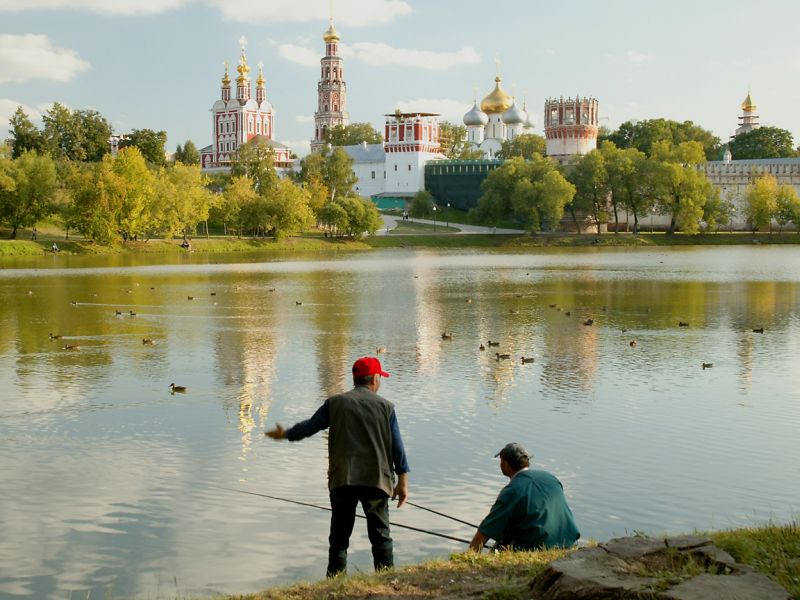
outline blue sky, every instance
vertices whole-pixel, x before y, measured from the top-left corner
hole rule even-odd
[[[211,142],[210,106],[218,98],[224,60],[236,64],[241,36],[245,36],[253,81],[257,62],[263,61],[268,97],[276,111],[276,138],[303,154],[312,135],[319,61],[330,10],[342,39],[351,121],[367,121],[380,128],[384,114],[396,108],[437,112],[458,123],[476,95],[480,99],[492,90],[497,58],[506,91],[526,100],[540,134],[544,99],[552,96],[589,95],[599,98],[602,122],[613,129],[625,120],[661,117],[693,121],[726,139],[736,127],[740,104],[750,88],[763,123],[788,129],[800,144],[800,7],[796,0],[768,0],[758,3],[730,0],[654,2],[621,0],[557,2],[526,1],[482,2],[471,0],[105,0],[0,0],[0,137],[9,117],[20,103],[35,120],[56,100],[75,109],[96,109],[111,121],[116,134],[138,127],[168,132],[168,151],[190,138],[199,148]]]

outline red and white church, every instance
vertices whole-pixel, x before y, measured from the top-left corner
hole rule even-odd
[[[258,138],[273,151],[275,158],[275,166],[279,168],[289,168],[292,162],[290,148],[273,139],[275,123],[274,109],[266,97],[265,80],[263,74],[263,65],[259,62],[259,70],[256,86],[255,100],[251,95],[251,83],[248,74],[250,70],[245,51],[247,41],[240,38],[241,54],[237,68],[236,91],[235,97],[231,96],[231,82],[226,61],[224,75],[221,82],[221,95],[211,108],[212,118],[212,144],[200,150],[201,169],[205,172],[210,173],[230,170],[232,160],[241,145]]]

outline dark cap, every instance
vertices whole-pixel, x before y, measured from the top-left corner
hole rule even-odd
[[[374,357],[362,357],[355,361],[352,368],[352,372],[354,377],[362,378],[377,374],[383,377],[389,377],[389,373],[383,371],[380,361]]]
[[[529,460],[530,457],[526,449],[520,444],[512,441],[502,448],[494,457],[501,457],[512,463],[518,463],[524,460]]]

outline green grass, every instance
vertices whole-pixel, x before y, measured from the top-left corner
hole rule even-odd
[[[453,554],[449,560],[437,560],[375,574],[359,574],[311,583],[299,583],[236,598],[248,600],[311,600],[381,598],[400,600],[431,598],[446,600],[473,598],[484,600],[520,600],[531,597],[528,585],[533,578],[544,570],[550,562],[568,555],[573,550],[550,550],[538,552],[510,552],[475,554]],[[737,561],[748,564],[771,577],[788,590],[792,598],[800,600],[800,524],[793,523],[786,525],[769,524],[761,527],[745,528],[708,534],[720,548],[732,554]],[[655,575],[663,589],[705,571],[706,567],[687,559],[664,565],[648,575]]]

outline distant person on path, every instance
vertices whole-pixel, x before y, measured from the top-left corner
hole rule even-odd
[[[352,368],[354,389],[329,397],[310,419],[301,422],[286,430],[278,424],[273,430],[264,433],[272,439],[298,441],[328,428],[328,483],[331,507],[331,515],[327,577],[346,572],[349,541],[354,525],[357,503],[361,503],[366,517],[368,534],[371,544],[375,570],[393,567],[393,547],[390,535],[388,499],[398,499],[397,508],[401,507],[408,497],[407,474],[409,470],[394,408],[392,404],[377,394],[383,377],[389,377],[376,357],[364,357],[355,361]]]
[[[51,247],[51,251],[54,253],[58,253],[59,251],[59,247],[58,247],[56,242],[53,242]]]
[[[572,546],[580,536],[564,494],[561,482],[553,475],[543,470],[530,470],[529,454],[519,443],[509,443],[495,456],[500,458],[500,468],[502,473],[510,478],[510,482],[502,489],[489,513],[480,524],[468,549],[479,553],[490,538],[496,540],[495,549],[508,549],[529,550]]]

